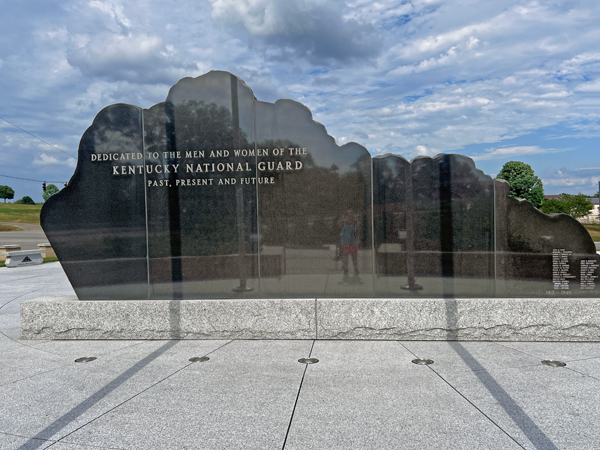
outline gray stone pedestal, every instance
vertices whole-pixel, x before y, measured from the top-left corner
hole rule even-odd
[[[495,298],[475,299],[273,299],[138,301],[79,301],[75,296],[65,297],[45,297],[21,303],[21,334],[23,339],[340,339],[419,340],[494,340],[517,341],[600,341],[600,299],[499,299]]]
[[[16,251],[2,252],[2,256],[6,256],[5,266],[10,268],[13,267],[17,267],[33,265],[38,265],[43,263],[43,255],[45,252],[45,250],[23,250],[21,251]]]

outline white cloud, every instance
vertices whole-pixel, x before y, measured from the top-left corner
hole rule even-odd
[[[585,92],[600,92],[600,78],[589,82],[579,84],[575,89],[576,91]]]
[[[395,0],[381,0],[374,2],[370,0],[360,0],[348,3],[350,10],[346,12],[344,17],[347,19],[354,19],[367,20],[372,23],[383,22],[389,22],[417,12],[422,7],[421,2],[416,1],[400,4]]]
[[[388,107],[383,107],[385,108],[381,108],[378,112],[379,115],[383,117],[391,116],[393,115],[393,111],[392,109]]]
[[[505,159],[534,155],[563,152],[568,150],[563,149],[549,148],[542,148],[538,146],[517,146],[513,147],[510,147],[486,150],[484,154],[472,156],[473,160],[478,161],[490,160]]]
[[[428,147],[424,145],[416,145],[410,156],[412,157],[417,156],[434,156],[439,153],[435,148]]]
[[[32,165],[37,166],[41,166],[52,165],[61,164],[61,162],[56,157],[47,155],[43,153],[40,155],[35,157],[32,163]]]
[[[381,40],[377,31],[371,24],[350,15],[344,15],[345,2],[337,0],[210,0],[212,7],[211,17],[215,23],[237,31],[244,30],[250,37],[251,46],[260,51],[264,58],[275,60],[285,60],[302,57],[319,64],[325,64],[331,61],[348,61],[376,57],[381,47]]]
[[[39,155],[35,156],[31,164],[34,166],[40,167],[56,165],[69,167],[72,168],[76,167],[76,159],[70,158],[65,160],[61,160],[53,155],[47,155],[46,153],[42,153]]]
[[[193,63],[183,63],[177,60],[173,48],[165,46],[161,38],[155,35],[139,34],[130,33],[126,35],[110,33],[106,33],[95,36],[83,47],[68,52],[68,60],[71,65],[80,69],[83,75],[91,78],[102,77],[113,81],[124,80],[136,83],[173,83],[184,76],[189,75],[198,75],[198,65]]]
[[[423,60],[417,64],[402,66],[390,72],[390,75],[397,75],[399,76],[409,74],[422,72],[447,65],[458,58],[458,54],[457,47],[455,46],[449,49],[443,54]]]
[[[464,99],[460,98],[456,98],[449,101],[423,102],[419,107],[420,111],[425,113],[442,111],[452,109],[458,109],[484,106],[490,104],[491,100],[484,98],[476,97],[474,98],[468,98]]]
[[[97,9],[109,16],[115,23],[119,25],[125,30],[129,29],[132,25],[131,21],[125,16],[124,11],[122,5],[109,2],[107,1],[93,0],[89,2],[89,7]]]
[[[434,51],[452,46],[462,41],[466,41],[468,46],[474,47],[479,42],[475,35],[486,31],[491,28],[491,24],[498,20],[495,18],[488,23],[483,23],[472,25],[468,25],[459,29],[453,30],[449,32],[416,40],[408,47],[403,50],[404,56],[410,56],[416,54],[425,53]]]
[[[580,73],[581,67],[594,64],[600,62],[600,53],[596,52],[583,52],[565,61],[561,65],[560,74],[564,75],[576,73]]]
[[[289,13],[296,12],[300,13],[311,8],[326,6],[326,1],[304,2],[289,2],[287,6],[284,2],[265,0],[211,0],[213,10],[211,15],[214,20],[226,23],[241,23],[253,35],[268,36],[282,34],[293,34],[310,25],[299,21],[292,21],[287,17]]]
[[[545,178],[542,180],[545,187],[548,187],[552,186],[557,187],[577,187],[590,189],[593,188],[597,188],[600,177],[587,177],[583,178],[567,177],[559,177],[557,178]]]
[[[568,97],[572,95],[573,94],[565,90],[560,90],[562,91],[550,92],[540,95],[540,98],[563,98]]]

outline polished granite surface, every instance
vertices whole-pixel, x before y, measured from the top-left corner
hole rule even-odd
[[[81,139],[77,169],[67,188],[49,199],[42,210],[41,223],[80,299],[166,299],[343,297],[348,298],[391,297],[596,297],[599,257],[586,229],[567,215],[550,216],[508,196],[507,184],[480,172],[470,158],[455,154],[419,157],[410,162],[398,155],[371,156],[365,147],[352,142],[339,146],[303,104],[286,99],[271,103],[258,101],[242,80],[227,72],[213,71],[196,78],[184,78],[172,87],[165,101],[146,109],[120,103],[103,109]]]

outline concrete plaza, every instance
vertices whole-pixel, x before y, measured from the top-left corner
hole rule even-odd
[[[252,449],[600,449],[600,343],[280,340],[36,341],[20,340],[19,303],[45,295],[70,295],[74,294],[58,262],[0,271],[0,449]],[[541,360],[559,360],[567,363],[563,368],[543,365]],[[434,360],[432,365],[417,365],[411,362],[417,358]],[[308,357],[320,360],[308,366],[297,361]],[[87,362],[74,362],[81,357],[97,358]],[[208,357],[206,361],[190,362],[196,357]]]

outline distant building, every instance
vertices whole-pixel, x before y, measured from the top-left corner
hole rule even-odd
[[[591,202],[594,206],[594,207],[590,214],[580,219],[578,219],[580,222],[585,224],[600,223],[600,217],[599,200],[598,196],[593,198],[587,198],[587,200]]]

